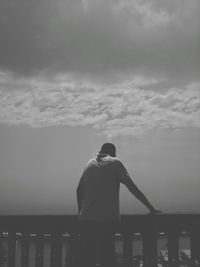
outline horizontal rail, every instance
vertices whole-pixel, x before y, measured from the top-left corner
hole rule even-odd
[[[49,237],[50,243],[49,266],[56,267],[68,266],[71,267],[74,260],[77,256],[79,235],[79,230],[78,217],[75,215],[2,215],[0,218],[0,267],[4,257],[7,260],[6,267],[16,267],[16,258],[18,254],[16,247],[16,240],[20,240],[20,255],[21,263],[20,267],[28,267],[30,263],[30,241],[34,234],[35,254],[35,266],[40,267],[45,267],[44,260],[45,253],[45,248],[44,244]],[[123,245],[123,267],[139,266],[139,261],[133,261],[133,241],[136,236],[136,232],[141,234],[143,246],[143,254],[141,259],[144,267],[165,266],[165,260],[158,262],[158,256],[157,245],[158,237],[161,232],[166,234],[168,242],[166,267],[177,267],[181,266],[180,256],[187,257],[188,263],[191,267],[195,267],[200,266],[200,214],[164,214],[148,215],[123,215],[120,222],[116,227],[116,234],[120,235]],[[190,239],[190,247],[191,255],[190,257],[179,251],[179,238],[182,232],[186,232]],[[66,239],[67,235],[67,240],[68,258],[63,261],[63,243]],[[3,247],[6,243],[7,257],[3,254]]]

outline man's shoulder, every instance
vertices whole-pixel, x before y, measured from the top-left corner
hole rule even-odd
[[[120,159],[116,157],[109,157],[107,160],[108,164],[109,164],[116,168],[120,168],[122,165],[123,167],[123,165]]]
[[[90,159],[89,159],[86,165],[86,168],[91,167],[97,165],[97,159],[98,158],[94,157]]]
[[[85,165],[84,171],[85,171],[90,167],[93,165],[94,165],[94,158],[90,158],[92,159],[89,159],[87,163]]]
[[[122,163],[120,159],[116,157],[114,158],[112,158],[113,163],[119,165],[123,164]]]
[[[89,159],[87,163],[87,165],[89,165],[96,162],[96,158],[94,157],[90,159]]]

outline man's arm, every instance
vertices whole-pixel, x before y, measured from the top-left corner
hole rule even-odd
[[[119,161],[118,166],[118,174],[120,178],[120,182],[124,184],[135,197],[147,207],[150,211],[152,213],[161,212],[157,210],[156,210],[148,200],[145,196],[138,188],[134,183],[131,178],[129,174],[123,164]]]
[[[131,193],[141,202],[153,213],[157,211],[156,210],[148,200],[145,196],[138,188],[131,179],[129,180],[127,180],[127,182],[125,184]]]

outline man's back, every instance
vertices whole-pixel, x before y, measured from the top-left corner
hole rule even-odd
[[[83,193],[82,194],[82,201],[80,213],[79,218],[81,220],[99,220],[97,221],[110,220],[115,221],[120,219],[119,210],[119,200],[120,174],[120,168],[122,164],[119,160],[106,154],[102,154],[95,158],[91,159],[85,169],[80,182],[82,186]],[[124,167],[124,172],[126,172],[125,169]]]

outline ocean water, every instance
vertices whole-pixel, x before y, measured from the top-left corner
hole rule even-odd
[[[133,259],[140,258],[142,257],[143,249],[142,250],[143,244],[141,235],[137,234],[133,236],[132,247],[132,251]],[[67,266],[69,259],[69,253],[70,249],[69,236],[63,236],[62,241],[62,267]],[[36,267],[36,239],[34,235],[30,236],[29,251],[29,267]],[[49,236],[44,238],[44,267],[50,267],[51,245],[51,240]],[[115,251],[118,262],[123,262],[123,241],[121,236],[116,236],[115,247]],[[160,250],[167,250],[168,244],[167,236],[164,234],[160,234],[157,240],[157,252],[158,258],[160,255]],[[16,241],[16,248],[15,267],[21,267],[21,248],[22,246],[20,237],[18,237]],[[182,234],[179,238],[179,249],[190,249],[190,237],[186,234]],[[2,244],[5,251],[8,247],[7,237],[5,237]],[[2,267],[7,267],[7,259],[5,259],[1,264]]]

